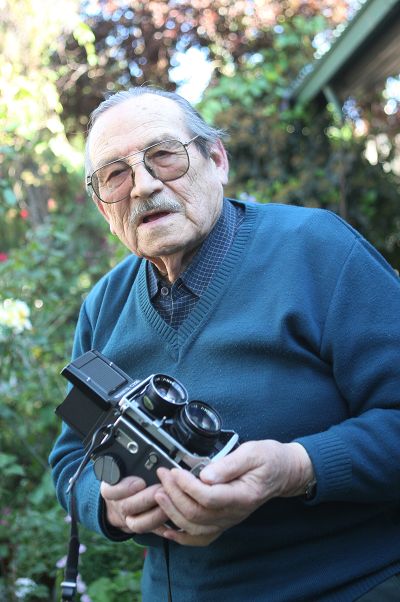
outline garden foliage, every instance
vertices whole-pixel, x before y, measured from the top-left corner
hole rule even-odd
[[[95,281],[125,255],[125,250],[108,234],[106,225],[84,192],[82,154],[86,118],[107,89],[113,91],[145,79],[175,87],[166,77],[176,58],[176,52],[197,44],[205,49],[215,65],[214,77],[199,106],[206,119],[230,132],[226,140],[233,168],[229,194],[264,202],[294,203],[329,208],[345,216],[376,244],[397,269],[400,265],[400,223],[397,206],[399,179],[390,169],[382,171],[382,164],[389,165],[395,151],[394,134],[396,122],[387,129],[388,146],[375,166],[364,159],[365,143],[374,136],[376,122],[382,132],[381,96],[375,96],[375,104],[359,101],[359,110],[369,128],[362,136],[356,134],[354,117],[339,118],[331,107],[318,111],[316,107],[298,107],[290,103],[290,86],[301,68],[313,58],[315,33],[330,29],[346,16],[346,0],[263,2],[193,0],[189,3],[149,2],[61,2],[53,0],[0,0],[5,17],[0,26],[0,88],[5,91],[0,100],[0,465],[0,600],[57,600],[68,535],[68,518],[56,501],[46,459],[60,426],[54,411],[65,395],[65,383],[58,373],[69,359],[79,307]],[[133,602],[140,599],[139,580],[144,551],[130,542],[116,545],[82,529],[80,597],[82,602]],[[245,12],[250,3],[257,10]]]

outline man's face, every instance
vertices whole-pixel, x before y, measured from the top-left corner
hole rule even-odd
[[[134,166],[134,183],[130,197],[118,203],[109,205],[100,202],[97,197],[93,197],[114,233],[135,255],[153,258],[189,253],[201,243],[217,221],[222,207],[223,187],[227,180],[228,164],[223,146],[217,143],[211,152],[211,157],[205,158],[193,142],[187,147],[190,163],[189,171],[179,179],[164,183],[152,176],[141,161],[143,152],[129,159]],[[146,94],[127,101],[108,110],[98,118],[91,131],[89,153],[94,170],[108,162],[137,152],[160,140],[175,139],[185,144],[192,137],[187,129],[181,109],[170,99],[150,94]]]

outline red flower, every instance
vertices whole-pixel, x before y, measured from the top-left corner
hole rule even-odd
[[[8,260],[8,254],[1,252],[0,253],[0,262],[4,262]]]
[[[29,211],[26,209],[22,209],[20,212],[20,217],[25,220],[26,219],[27,219],[29,215]]]

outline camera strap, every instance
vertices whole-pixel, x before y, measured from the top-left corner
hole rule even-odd
[[[163,543],[164,553],[166,564],[167,579],[168,591],[168,602],[172,602],[171,581],[170,572],[169,543],[166,539],[163,539]]]
[[[77,589],[77,581],[79,557],[79,549],[80,545],[78,529],[78,525],[76,517],[76,503],[73,486],[70,492],[70,509],[71,527],[69,545],[65,570],[64,575],[64,580],[61,584],[62,596],[62,602],[69,602],[73,600]]]
[[[95,431],[90,445],[76,471],[70,480],[67,492],[70,496],[70,514],[71,524],[69,544],[63,582],[61,584],[61,598],[62,602],[73,602],[77,589],[77,583],[80,545],[75,492],[75,485],[78,479],[91,458],[92,454],[97,453],[108,442],[114,431],[114,424],[101,427]],[[170,567],[169,542],[164,539],[163,544],[166,566],[168,593],[168,602],[172,602]],[[105,436],[97,446],[96,443],[99,435]]]
[[[63,582],[61,584],[61,598],[62,602],[73,602],[77,589],[78,566],[79,560],[79,549],[80,545],[75,493],[75,484],[94,453],[98,452],[108,441],[114,432],[114,424],[106,425],[101,427],[95,431],[90,445],[76,471],[70,480],[67,492],[70,496],[70,514],[71,524],[69,544]],[[99,435],[103,438],[100,443],[96,445]]]

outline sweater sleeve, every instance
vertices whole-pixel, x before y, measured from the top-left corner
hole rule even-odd
[[[118,542],[133,539],[138,545],[159,545],[160,538],[153,534],[135,535],[127,534],[120,530],[113,527],[107,523],[106,517],[105,504],[100,492],[100,483],[96,478],[91,461],[86,467],[75,484],[75,490],[76,506],[78,522],[84,525],[89,529],[103,535],[112,541]],[[84,449],[81,440],[70,426],[63,424],[61,432],[52,450],[49,458],[58,500],[62,507],[68,512],[70,499],[67,490],[69,481],[76,471],[84,455]],[[74,359],[93,348],[92,337],[93,330],[84,303],[81,310],[76,330],[72,356]]]
[[[96,479],[91,462],[84,470],[75,485],[75,490],[78,521],[90,529],[104,535],[114,541],[123,541],[131,537],[121,531],[108,527],[105,518],[104,505],[100,493],[100,482]],[[64,510],[69,511],[69,496],[66,492],[70,479],[77,469],[84,455],[84,450],[80,439],[73,429],[63,424],[61,433],[56,442],[49,458],[56,490],[57,497]],[[92,330],[84,303],[81,310],[76,331],[72,356],[75,358],[92,348]]]
[[[348,406],[348,419],[332,426],[328,430],[296,439],[307,451],[313,464],[317,481],[317,492],[311,503],[315,504],[325,501],[349,501],[365,503],[400,501],[400,281],[396,274],[374,248],[358,237],[342,269],[330,302],[321,342],[320,356],[331,364],[335,383]]]

